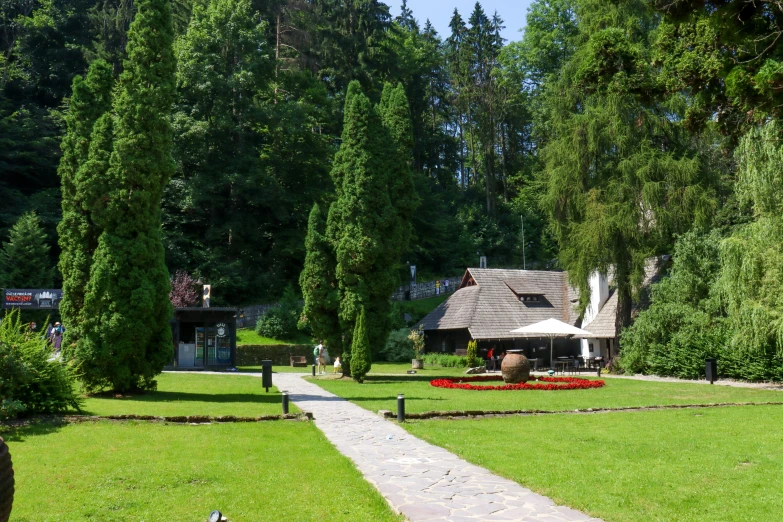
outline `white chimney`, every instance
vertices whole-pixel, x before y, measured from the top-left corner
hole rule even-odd
[[[582,324],[584,325],[588,324],[596,317],[607,300],[609,296],[608,280],[605,274],[596,271],[591,275],[589,280],[590,294],[590,302],[586,310]]]

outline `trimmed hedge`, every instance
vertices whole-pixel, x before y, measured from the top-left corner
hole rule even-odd
[[[290,356],[305,356],[308,364],[313,364],[313,347],[309,345],[241,345],[236,347],[236,366],[260,366],[262,360],[272,360],[274,365],[290,366]]]

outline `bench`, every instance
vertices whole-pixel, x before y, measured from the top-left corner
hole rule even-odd
[[[308,364],[305,356],[290,356],[290,363],[291,367],[306,367]]]

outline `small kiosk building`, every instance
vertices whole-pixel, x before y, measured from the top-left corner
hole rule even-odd
[[[236,322],[237,308],[205,308],[189,307],[187,308],[175,308],[172,323],[172,330],[175,352],[172,368],[181,369],[226,368],[235,366],[236,356]]]

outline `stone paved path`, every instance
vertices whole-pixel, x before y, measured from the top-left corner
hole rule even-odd
[[[316,424],[340,452],[352,459],[368,481],[372,483],[388,501],[392,507],[413,522],[424,521],[470,522],[481,521],[546,521],[553,522],[576,521],[601,521],[569,508],[555,505],[549,498],[536,494],[514,482],[492,474],[487,470],[464,461],[448,451],[425,442],[411,435],[395,423],[383,419],[302,379],[299,374],[277,373],[272,378],[277,389],[289,392],[290,399],[302,409],[313,413]]]

